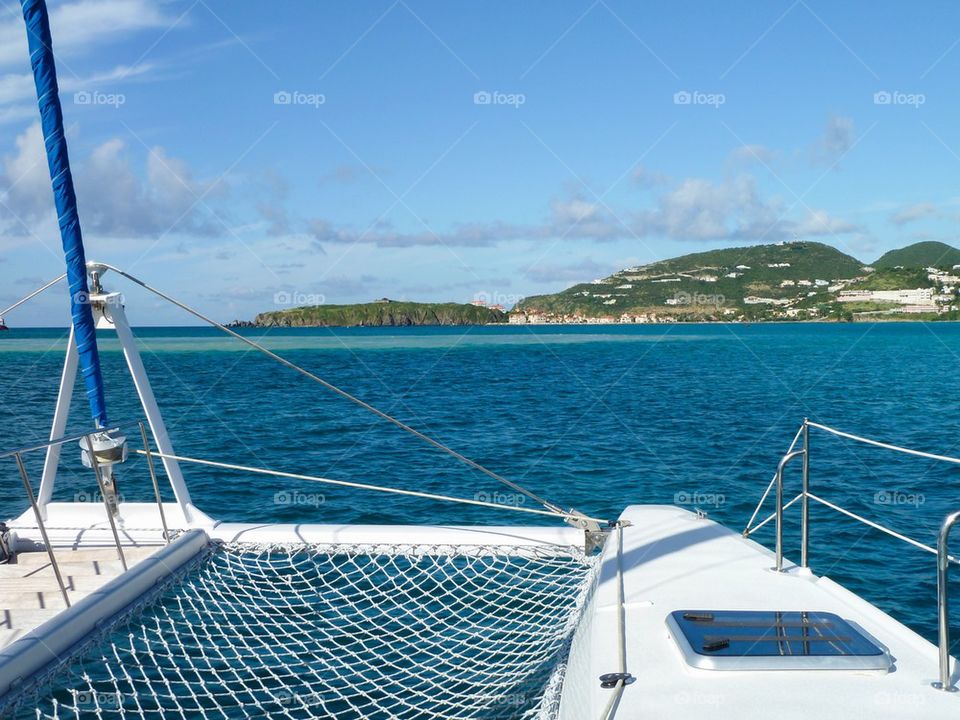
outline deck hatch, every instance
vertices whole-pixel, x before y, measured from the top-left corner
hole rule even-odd
[[[799,670],[803,669],[864,670],[888,670],[892,663],[888,653],[863,632],[836,614],[812,611],[725,611],[679,610],[668,615],[667,624],[687,663],[695,667],[719,670]]]

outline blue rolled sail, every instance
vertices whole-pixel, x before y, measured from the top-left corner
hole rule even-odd
[[[26,25],[29,50],[38,99],[42,128],[63,248],[65,255],[71,303],[71,314],[79,355],[79,364],[94,421],[102,427],[107,425],[106,405],[93,314],[88,300],[89,294],[84,250],[74,188],[70,169],[55,67],[47,9],[44,0],[20,0]]]

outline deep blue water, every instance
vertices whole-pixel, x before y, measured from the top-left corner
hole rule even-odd
[[[247,331],[281,354],[549,499],[601,517],[614,517],[629,503],[690,503],[737,530],[742,528],[804,416],[846,430],[944,454],[960,455],[960,324],[785,324],[624,327],[513,327]],[[511,491],[213,329],[154,329],[139,330],[145,362],[179,454],[412,489],[511,502]],[[185,470],[195,504],[224,520],[393,523],[547,523],[550,519],[188,466]],[[960,506],[960,468],[892,454],[814,433],[812,437],[812,491],[923,541],[932,544],[942,516]],[[932,639],[935,635],[935,559],[814,504],[812,514],[811,558],[814,571],[833,577]],[[66,333],[53,330],[11,330],[0,337],[0,446],[12,448],[47,435],[57,389]],[[105,337],[102,344],[112,420],[139,419],[138,407],[115,340]],[[56,497],[64,500],[93,490],[94,479],[69,450]],[[144,463],[134,458],[120,473],[121,492],[128,501],[152,499]],[[13,516],[27,507],[12,461],[0,463],[5,516]],[[78,385],[71,430],[86,430],[89,416]],[[787,537],[788,556],[797,560],[797,534]],[[799,464],[787,480],[794,494],[799,486]],[[756,539],[772,545],[772,523]],[[37,456],[29,464],[37,484],[40,464]]]

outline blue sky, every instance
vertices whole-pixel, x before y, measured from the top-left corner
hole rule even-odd
[[[927,238],[955,242],[960,173],[960,102],[954,86],[960,67],[960,8],[955,3],[681,2],[662,5],[603,1],[550,2],[161,2],[146,0],[72,0],[50,3],[52,28],[88,257],[121,266],[222,319],[245,318],[297,298],[353,303],[380,297],[464,301],[483,296],[509,304],[518,297],[555,290],[631,265],[709,248],[796,239],[822,240],[869,262],[888,249]],[[0,302],[15,299],[63,270],[18,3],[0,4]],[[135,324],[181,324],[189,319],[115,282],[127,295]],[[64,288],[9,319],[19,325],[67,323]]]

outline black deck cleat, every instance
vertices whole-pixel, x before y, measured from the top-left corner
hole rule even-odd
[[[608,673],[600,676],[601,687],[609,689],[617,686],[618,682],[622,681],[623,685],[627,685],[633,683],[636,679],[629,673],[623,672],[625,673]]]

